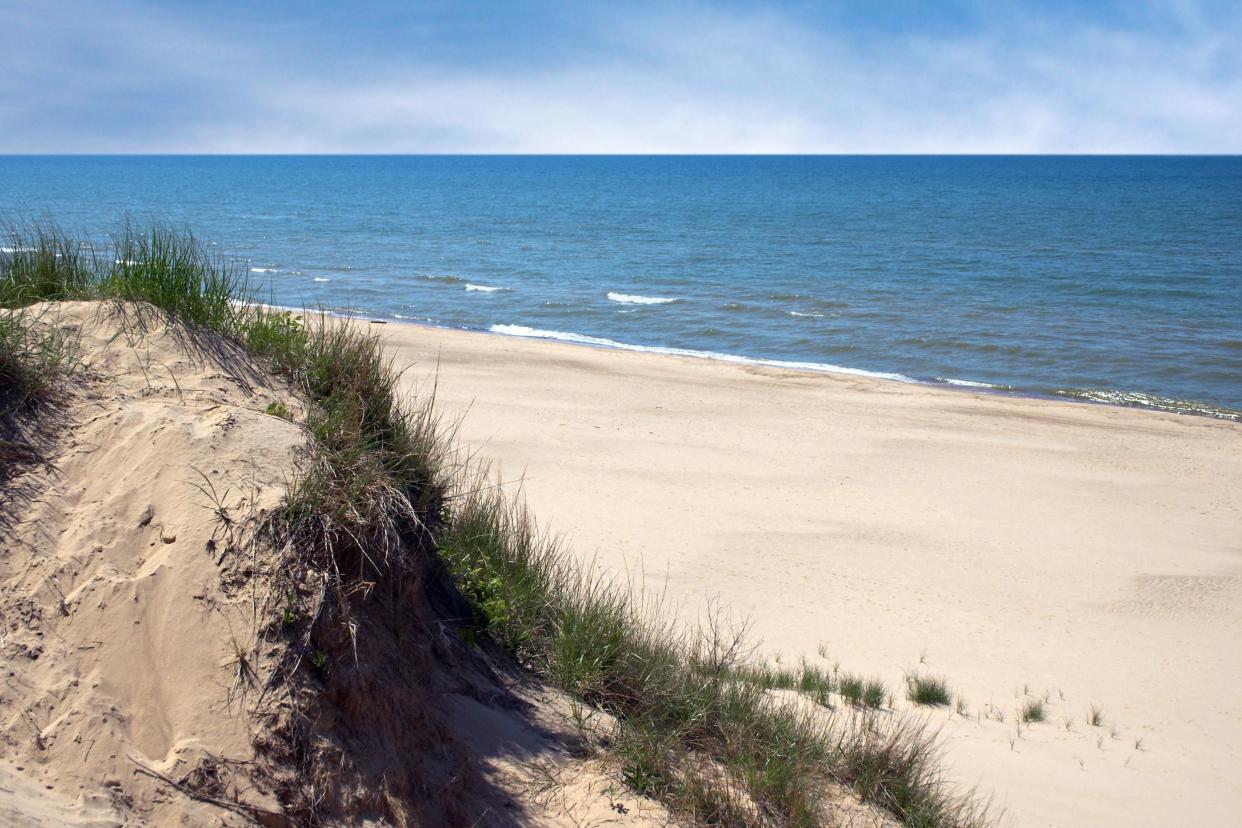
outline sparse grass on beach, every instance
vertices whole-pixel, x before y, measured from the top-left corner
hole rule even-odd
[[[631,592],[575,568],[556,546],[542,539],[525,510],[480,476],[452,502],[445,532],[440,538],[440,553],[479,613],[478,622],[526,664],[578,698],[613,715],[619,730],[609,736],[627,782],[639,792],[655,796],[711,824],[750,812],[745,825],[775,818],[782,824],[813,825],[824,819],[822,796],[830,779],[853,781],[866,798],[919,825],[975,824],[971,807],[940,792],[932,745],[923,731],[866,713],[849,714],[849,727],[770,696],[769,689],[804,692],[813,701],[824,699],[834,685],[831,675],[804,664],[800,669],[768,668],[746,664],[743,640],[712,625],[696,634],[678,631],[660,618],[657,608],[637,605]],[[886,694],[882,683],[846,675],[835,684],[840,694],[861,708],[879,708]],[[715,791],[717,800],[704,800],[706,791]]]
[[[873,678],[868,679],[854,674],[845,673],[840,676],[837,683],[839,695],[850,704],[857,707],[878,708],[883,705],[888,695],[886,686],[881,680]]]
[[[359,638],[346,605],[374,594],[393,596],[385,623],[398,630],[403,603],[452,590],[434,582],[434,572],[448,572],[474,617],[440,621],[470,631],[465,644],[490,638],[529,671],[568,693],[579,705],[609,714],[610,728],[598,741],[629,787],[702,824],[813,826],[832,822],[830,785],[844,783],[911,826],[970,826],[987,824],[981,807],[943,787],[934,740],[925,730],[881,708],[888,694],[882,681],[826,672],[805,663],[794,669],[755,665],[742,636],[713,621],[696,630],[681,629],[628,588],[576,563],[540,531],[520,500],[481,470],[457,462],[448,432],[433,410],[433,394],[412,402],[398,391],[398,373],[384,355],[379,338],[356,324],[318,314],[297,315],[258,306],[239,268],[209,254],[187,232],[127,229],[100,252],[47,225],[10,230],[12,256],[0,271],[0,304],[15,308],[46,300],[91,299],[150,304],[188,326],[243,348],[301,392],[311,448],[272,527],[295,568],[325,574],[315,607],[300,604],[292,580],[273,595],[272,623],[289,634],[307,627],[300,662],[327,676],[352,642],[356,659]],[[838,714],[827,709],[833,691],[853,707]]]
[[[1045,703],[1039,699],[1030,699],[1025,702],[1019,712],[1019,718],[1022,723],[1035,723],[1044,722],[1046,718]]]
[[[906,681],[907,699],[918,705],[935,706],[948,706],[952,699],[946,680],[940,677],[912,674],[907,674]]]

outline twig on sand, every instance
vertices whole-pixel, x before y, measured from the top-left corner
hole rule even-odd
[[[216,806],[251,818],[266,826],[296,826],[295,822],[286,814],[243,803],[220,798],[198,791],[159,772],[139,761],[130,754],[126,754],[128,759],[143,773],[167,784],[192,799]]]

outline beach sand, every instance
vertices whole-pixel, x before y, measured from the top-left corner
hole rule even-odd
[[[763,654],[882,676],[893,690],[897,711],[910,711],[900,684],[906,670],[944,676],[965,701],[966,716],[945,709],[919,713],[942,732],[949,778],[965,787],[976,786],[1017,825],[1231,825],[1242,810],[1242,693],[1242,425],[1129,409],[985,394],[842,375],[814,374],[404,325],[388,325],[382,331],[409,387],[426,391],[434,374],[441,412],[461,417],[460,440],[497,463],[506,481],[523,478],[527,499],[544,527],[562,534],[577,557],[631,578],[691,622],[716,602],[748,622]],[[1016,711],[1034,697],[1045,700],[1046,722],[1020,725]],[[1102,726],[1088,724],[1092,704],[1102,710]]]

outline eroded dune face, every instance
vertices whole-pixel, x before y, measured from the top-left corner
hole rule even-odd
[[[502,679],[486,656],[449,634],[427,599],[419,576],[409,582],[400,631],[389,630],[392,607],[358,597],[339,669],[312,675],[290,629],[276,575],[290,560],[258,539],[264,516],[281,507],[309,449],[295,392],[216,336],[196,335],[149,309],[83,302],[34,307],[44,324],[64,326],[80,341],[82,368],[54,411],[45,412],[37,461],[6,468],[0,529],[0,826],[297,824],[308,797],[318,797],[316,822],[356,825],[592,825],[623,812],[633,825],[667,825],[667,811],[623,794],[614,768],[572,752],[566,699],[531,680]]]
[[[18,823],[76,822],[88,824],[228,821],[231,813],[176,795],[143,768],[177,778],[219,756],[249,756],[252,750],[243,712],[237,647],[254,638],[255,583],[227,576],[245,562],[222,560],[234,531],[280,503],[304,437],[296,423],[264,413],[270,403],[287,403],[290,395],[247,364],[243,355],[169,329],[156,317],[95,303],[66,303],[43,309],[45,321],[78,329],[86,373],[76,381],[45,464],[28,472],[3,510],[0,607],[6,680],[0,688],[4,778],[23,779],[0,805]],[[252,789],[246,794],[254,805],[270,804],[270,797]]]

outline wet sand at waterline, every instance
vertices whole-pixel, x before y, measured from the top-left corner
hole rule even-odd
[[[747,621],[762,654],[882,677],[892,691],[895,715],[921,715],[942,732],[948,777],[965,787],[977,786],[1015,825],[1228,825],[1242,808],[1242,698],[1242,657],[1242,425],[1212,419],[612,350],[390,323],[382,331],[409,387],[427,391],[434,373],[440,412],[460,419],[459,439],[498,465],[505,480],[524,478],[525,496],[544,528],[562,535],[575,555],[633,580],[691,623],[715,602]],[[910,671],[946,677],[964,710],[914,708],[905,698],[902,676]],[[1022,724],[1019,709],[1041,700],[1046,721]]]

